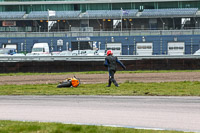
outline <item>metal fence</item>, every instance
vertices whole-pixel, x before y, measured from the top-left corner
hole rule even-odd
[[[105,56],[12,56],[8,55],[10,56],[1,56],[0,58],[0,62],[22,62],[39,61],[51,61],[49,62],[58,61],[103,61],[105,60]],[[175,56],[169,55],[158,55],[146,56],[128,55],[120,55],[122,56],[117,56],[119,60],[136,60],[153,59],[200,59],[200,55],[173,55]]]
[[[88,31],[80,32],[1,32],[0,37],[4,37],[8,38],[13,37],[71,37],[88,36],[98,36],[96,37],[105,36],[139,36],[156,35],[200,35],[200,29],[194,29],[192,30],[141,30],[123,31],[98,31],[86,32]]]

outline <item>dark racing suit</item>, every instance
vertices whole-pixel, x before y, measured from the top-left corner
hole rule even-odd
[[[104,66],[108,67],[109,77],[108,88],[109,86],[110,88],[112,81],[114,85],[118,87],[118,84],[114,78],[114,75],[117,69],[117,63],[121,65],[120,66],[125,70],[127,68],[123,65],[124,64],[120,62],[117,58],[117,57],[110,55],[108,55],[105,59]]]

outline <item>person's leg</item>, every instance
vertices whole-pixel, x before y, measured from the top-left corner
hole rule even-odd
[[[108,84],[107,87],[110,87],[112,82],[111,81],[109,76]]]
[[[110,70],[109,72],[109,78],[107,87],[110,87],[112,82],[111,79],[112,72]]]
[[[112,70],[110,72],[110,79],[112,83],[113,81],[113,83],[117,88],[119,86],[115,79],[114,80],[114,75],[116,71]]]

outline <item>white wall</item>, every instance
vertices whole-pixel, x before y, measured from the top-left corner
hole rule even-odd
[[[185,43],[183,42],[168,42],[168,55],[184,55],[185,53]]]
[[[122,53],[122,44],[120,43],[107,43],[107,50],[112,50],[114,56],[121,55]]]
[[[136,55],[152,55],[153,53],[153,43],[149,42],[144,42],[146,43],[136,43]]]

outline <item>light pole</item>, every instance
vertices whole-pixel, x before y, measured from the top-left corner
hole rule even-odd
[[[23,50],[23,45],[25,44],[21,43],[21,53]]]
[[[49,31],[49,8],[48,11],[48,23],[47,21],[48,29],[48,33]]]
[[[69,31],[71,31],[71,25],[69,25]]]
[[[39,31],[40,33],[41,26],[39,26]]]
[[[163,31],[165,27],[165,23],[163,21]]]
[[[99,42],[99,51],[101,47],[101,42]]]
[[[68,52],[69,48],[69,42],[66,42],[66,49]]]
[[[123,23],[122,25],[123,21],[122,23],[123,19],[122,21],[123,11],[123,9],[121,7],[121,31],[122,33],[122,29]]]

